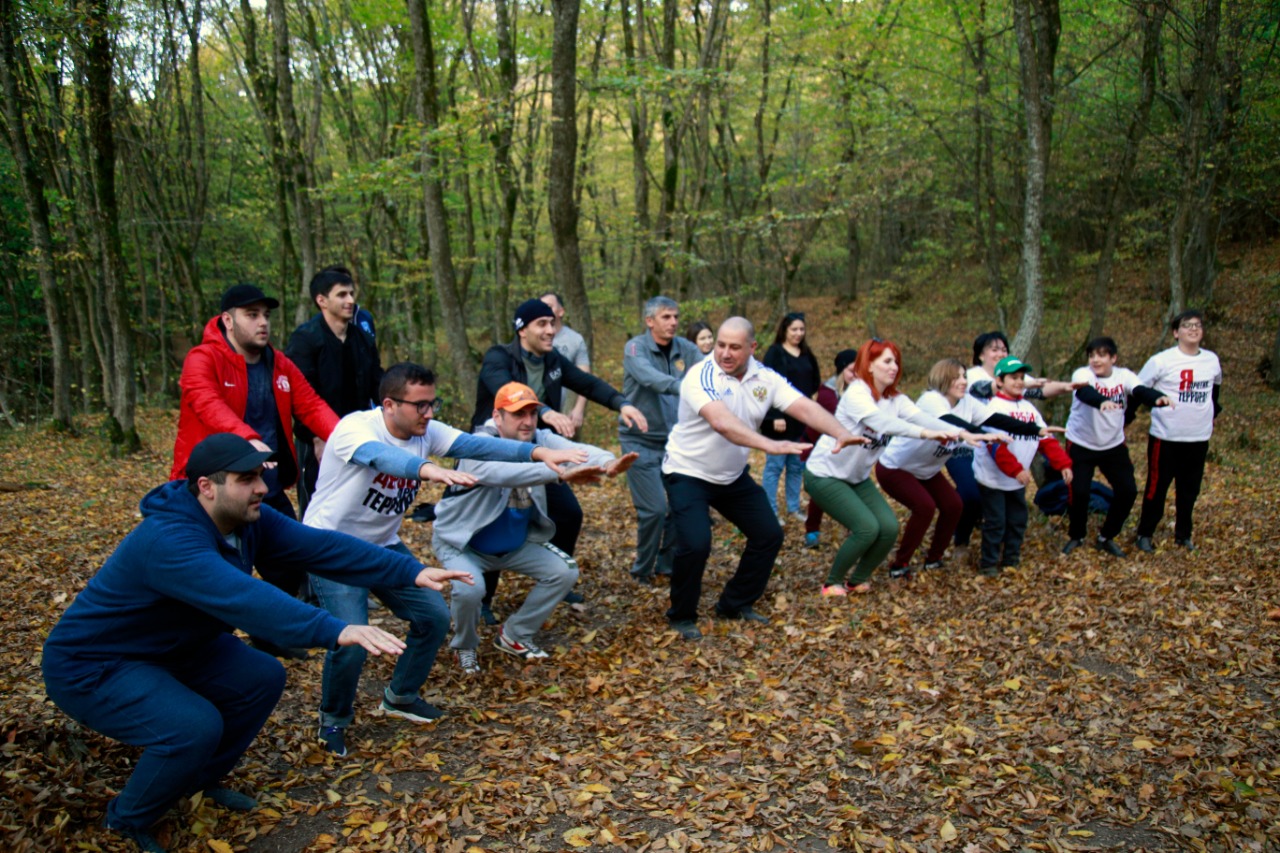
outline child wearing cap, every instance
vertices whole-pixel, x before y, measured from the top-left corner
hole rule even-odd
[[[1069,486],[1072,478],[1071,460],[1053,437],[1014,436],[1007,444],[988,444],[986,448],[975,453],[974,468],[982,503],[983,523],[979,571],[986,576],[997,576],[1004,567],[1018,566],[1028,517],[1025,488],[1032,481],[1029,467],[1037,452],[1043,453],[1048,463],[1062,474],[1064,480]],[[1023,395],[1029,366],[1016,357],[1006,357],[995,366],[994,395],[988,406],[990,411],[1045,428],[1045,423],[1039,412]]]

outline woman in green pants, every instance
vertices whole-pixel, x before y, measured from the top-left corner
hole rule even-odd
[[[872,570],[885,559],[897,539],[898,524],[893,511],[870,478],[875,463],[893,435],[940,441],[982,441],[988,438],[957,429],[921,411],[897,386],[901,371],[899,349],[890,341],[873,339],[861,348],[854,367],[857,378],[845,390],[835,412],[838,422],[852,433],[870,438],[869,444],[848,447],[833,454],[834,442],[824,435],[814,448],[804,471],[804,484],[813,501],[850,531],[836,555],[822,591],[825,597],[869,592]]]

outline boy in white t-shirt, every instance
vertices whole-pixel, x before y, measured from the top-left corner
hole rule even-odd
[[[1200,346],[1204,337],[1204,316],[1198,310],[1187,310],[1174,317],[1170,324],[1177,345],[1151,357],[1139,373],[1139,382],[1173,399],[1172,405],[1152,410],[1148,449],[1148,472],[1136,540],[1139,550],[1150,553],[1155,550],[1152,538],[1162,518],[1169,486],[1177,482],[1177,499],[1174,536],[1176,545],[1192,550],[1192,514],[1201,486],[1209,441],[1215,420],[1221,409],[1218,399],[1223,373],[1216,354]]]
[[[1060,472],[1068,486],[1072,483],[1071,460],[1053,437],[1013,436],[1007,444],[992,444],[974,453],[974,470],[981,496],[983,519],[980,572],[987,576],[998,576],[1003,568],[1018,566],[1028,517],[1025,489],[1031,482],[1030,465],[1038,451],[1043,453],[1051,466]],[[1038,410],[1023,397],[1026,376],[1031,368],[1016,357],[1005,357],[995,367],[994,394],[987,410],[1043,427],[1045,423]]]
[[[1130,401],[1156,407],[1169,405],[1169,398],[1139,383],[1138,376],[1127,368],[1117,367],[1118,347],[1112,338],[1103,336],[1094,339],[1086,346],[1089,364],[1076,370],[1071,381],[1077,387],[1066,428],[1067,450],[1072,462],[1073,484],[1070,490],[1069,539],[1062,551],[1065,556],[1080,547],[1086,535],[1091,486],[1095,469],[1100,471],[1111,486],[1113,496],[1104,522],[1094,543],[1095,549],[1122,558],[1126,554],[1114,540],[1127,519],[1137,495],[1133,465],[1125,442],[1126,408]]]

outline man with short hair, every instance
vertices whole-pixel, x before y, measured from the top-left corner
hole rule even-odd
[[[466,572],[478,582],[486,571],[510,570],[530,577],[535,585],[520,609],[505,620],[493,645],[501,651],[527,661],[549,656],[534,643],[534,636],[579,577],[577,567],[558,549],[546,547],[554,533],[554,523],[547,513],[546,484],[556,482],[593,482],[625,472],[636,457],[632,453],[617,459],[601,448],[573,442],[549,430],[537,430],[539,399],[529,386],[513,382],[499,389],[492,418],[476,434],[524,442],[540,448],[582,451],[587,463],[558,473],[544,466],[503,462],[463,461],[458,472],[471,475],[474,484],[450,486],[439,504],[433,531],[433,550],[446,568]],[[462,671],[469,674],[479,672],[477,627],[484,585],[478,584],[468,594],[456,589],[450,600],[455,634],[451,643]]]
[[[1192,535],[1193,512],[1200,490],[1215,420],[1222,408],[1219,401],[1222,378],[1222,370],[1217,354],[1201,347],[1205,334],[1205,317],[1200,311],[1192,309],[1181,312],[1170,321],[1175,346],[1153,355],[1138,373],[1138,382],[1173,400],[1170,405],[1152,410],[1147,453],[1148,470],[1135,543],[1140,551],[1154,553],[1153,538],[1162,518],[1169,488],[1175,483],[1177,491],[1174,544],[1189,551],[1194,550]]]
[[[761,488],[750,476],[748,457],[751,447],[775,454],[800,454],[812,445],[766,438],[757,430],[771,407],[837,440],[833,452],[869,439],[851,434],[829,413],[754,358],[756,347],[754,327],[743,317],[730,317],[719,327],[714,354],[687,373],[681,384],[677,424],[671,431],[662,470],[677,534],[667,616],[672,628],[686,641],[702,638],[696,622],[702,580],[711,545],[709,508],[715,508],[748,538],[737,571],[724,588],[715,609],[720,618],[758,622],[769,621],[752,608],[765,591],[784,533]]]
[[[681,381],[688,369],[703,357],[693,342],[679,335],[679,306],[674,300],[660,295],[649,299],[644,305],[643,318],[647,331],[629,340],[624,347],[624,375],[623,392],[643,413],[648,425],[647,432],[620,424],[619,439],[623,451],[637,454],[637,459],[626,476],[637,518],[636,558],[630,571],[634,579],[643,584],[652,584],[654,574],[670,576],[675,537],[674,523],[669,513],[661,468],[667,438],[677,419]]]
[[[211,801],[236,810],[253,809],[255,798],[220,785],[252,742],[281,697],[285,682],[284,666],[267,654],[244,645],[232,632],[237,627],[283,646],[357,647],[374,654],[400,654],[405,644],[377,627],[347,624],[252,577],[250,566],[280,565],[357,584],[439,589],[449,579],[471,582],[468,575],[424,567],[412,558],[341,535],[307,528],[265,505],[264,467],[277,454],[256,447],[243,437],[222,433],[203,438],[183,459],[188,478],[156,487],[141,500],[142,522],[126,537],[63,614],[43,646],[42,666],[48,695],[68,716],[108,737],[144,749],[128,781],[106,807],[106,827],[136,841],[143,851],[164,851],[149,830],[179,799],[201,791]]]
[[[590,372],[590,358],[584,337],[564,322],[565,310],[562,298],[556,292],[548,291],[538,298],[553,309],[555,324],[555,335],[553,339],[553,347],[566,359],[584,372]],[[585,416],[586,398],[571,391],[565,391],[563,403],[576,431],[582,428]]]
[[[179,420],[170,480],[187,478],[186,463],[192,448],[207,436],[224,431],[242,436],[261,451],[278,451],[277,462],[266,464],[263,476],[268,488],[264,503],[291,518],[297,518],[286,491],[297,479],[298,468],[292,433],[295,418],[321,439],[326,440],[339,419],[314,390],[291,359],[270,347],[270,312],[280,305],[254,285],[241,283],[227,289],[221,300],[221,313],[206,324],[202,341],[187,354],[182,370]],[[267,569],[262,577],[291,595],[297,593],[305,577],[304,571]]]
[[[387,369],[379,390],[381,409],[349,413],[333,432],[321,464],[317,489],[303,522],[308,526],[347,533],[374,545],[411,555],[397,535],[403,514],[415,501],[421,480],[466,487],[476,481],[470,474],[440,467],[428,459],[432,456],[545,463],[537,466],[558,475],[560,463],[582,461],[587,454],[575,449],[537,447],[521,442],[467,434],[432,419],[437,402],[435,373],[413,363],[400,363]],[[403,585],[375,585],[370,591],[397,616],[410,622],[406,652],[397,663],[380,705],[384,712],[416,722],[432,723],[443,714],[419,695],[449,628],[449,610],[439,593]],[[365,657],[359,648],[332,649],[326,656],[319,714],[320,738],[331,752],[346,755],[345,735],[354,718],[354,705]],[[369,620],[367,591],[331,579],[312,576],[312,586],[323,608],[348,623],[365,624]]]
[[[378,351],[373,335],[356,323],[356,285],[349,270],[340,266],[332,266],[319,271],[311,280],[309,287],[311,297],[319,312],[296,329],[290,337],[286,352],[313,388],[338,417],[376,407],[378,387],[382,374]],[[299,514],[303,516],[314,489],[325,442],[299,421],[293,425],[301,474],[298,484]]]
[[[571,418],[561,412],[561,390],[566,388],[618,412],[622,423],[646,431],[647,423],[643,414],[624,395],[602,380],[578,368],[554,349],[555,317],[553,309],[541,300],[529,299],[517,306],[514,318],[516,337],[510,344],[492,346],[486,351],[478,381],[476,408],[472,420],[472,430],[478,429],[491,417],[497,392],[509,382],[519,382],[532,388],[540,400],[539,421],[567,438],[572,438],[576,430]],[[548,510],[556,531],[550,543],[570,556],[574,555],[583,517],[581,508],[570,487],[562,482],[547,485]],[[485,575],[490,598],[498,576],[496,572]]]

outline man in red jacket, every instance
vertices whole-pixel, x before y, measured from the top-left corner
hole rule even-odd
[[[312,388],[292,361],[269,345],[270,312],[280,304],[253,285],[241,283],[229,288],[221,299],[221,314],[207,322],[202,342],[189,351],[182,369],[180,411],[170,480],[186,478],[186,462],[194,446],[211,434],[226,432],[242,436],[259,450],[277,452],[278,464],[263,473],[269,491],[263,502],[296,521],[295,511],[285,491],[296,482],[298,471],[296,452],[293,442],[293,421],[295,417],[320,438],[326,441],[339,419]],[[300,571],[264,578],[287,593],[296,594],[306,576]]]

